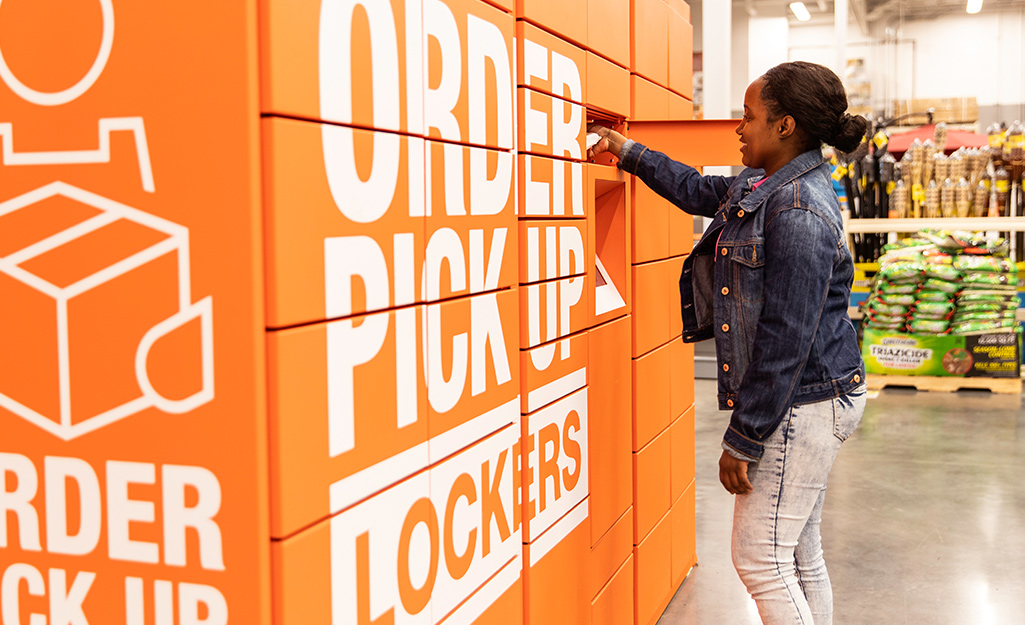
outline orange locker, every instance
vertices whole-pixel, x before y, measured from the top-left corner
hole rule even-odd
[[[587,48],[625,68],[631,67],[631,40],[623,30],[630,24],[631,14],[630,3],[622,0],[587,0]]]
[[[696,547],[696,531],[695,522],[696,516],[695,483],[691,482],[682,496],[674,503],[671,513],[672,532],[671,545],[671,589],[678,588],[692,568],[697,564]]]
[[[518,419],[517,293],[510,290],[454,300],[434,305],[406,308],[275,332],[269,336],[269,385],[271,436],[272,536],[282,537],[385,488],[432,463]]]
[[[634,572],[635,576],[634,595],[634,623],[641,625],[655,625],[672,596],[674,589],[671,584],[672,580],[672,561],[671,557],[672,533],[671,513],[666,512],[646,538],[634,547]]]
[[[529,349],[554,340],[563,338],[587,328],[589,319],[589,306],[588,277],[584,275],[523,286],[519,288],[520,304],[520,349]]]
[[[629,508],[604,535],[596,536],[592,531],[590,553],[585,560],[582,568],[586,568],[587,588],[588,596],[596,600],[606,585],[616,577],[624,563],[628,561],[633,551],[633,509]]]
[[[566,218],[586,217],[584,173],[584,163],[530,155],[520,154],[518,158],[518,215],[522,218],[541,218],[545,217]]]
[[[274,600],[277,622],[366,623],[378,620],[383,614],[392,613],[401,618],[417,616],[431,623],[455,616],[468,622],[499,606],[512,607],[513,611],[502,617],[515,624],[522,609],[521,577],[523,557],[515,499],[515,463],[520,431],[518,422],[445,459],[297,534],[274,544]]]
[[[269,117],[262,122],[264,136],[266,264],[267,286],[267,326],[282,327],[388,309],[421,301],[417,294],[419,268],[424,265],[424,140],[403,135]]]
[[[689,98],[693,98],[693,26],[681,15],[674,10],[666,10],[668,30],[668,81],[666,85],[673,91]]]
[[[693,405],[670,425],[670,463],[671,501],[675,503],[693,481],[695,476],[695,457],[694,442],[695,410]]]
[[[632,554],[602,590],[592,603],[591,614],[591,625],[616,625],[632,622],[634,617],[634,578],[635,568]]]
[[[584,500],[551,527],[524,546],[524,625],[590,625],[591,596],[588,590],[588,578],[581,570],[581,564],[587,562],[590,550],[587,518],[587,501]]]
[[[516,260],[518,231],[513,198],[513,153],[428,140],[425,175],[426,223],[424,262],[422,274],[414,274],[414,283],[418,275],[425,276],[423,301],[435,301],[455,296],[480,293],[510,287],[516,284],[518,269]]]
[[[588,108],[600,109],[618,116],[627,117],[630,112],[630,75],[629,71],[591,52],[586,52],[586,76],[584,96],[584,102]]]
[[[673,13],[662,0],[631,0],[631,67],[634,72],[663,87],[668,86],[669,17]]]
[[[632,392],[633,388],[630,361],[631,328],[629,318],[623,318],[588,330],[590,360],[589,365],[588,409],[589,421],[589,449],[593,457],[601,459],[590,467],[590,521],[593,540],[604,535],[619,520],[632,504],[633,485],[632,480],[631,419],[627,418],[631,411]]]
[[[588,248],[593,251],[593,262],[588,265],[589,280],[593,286],[591,315],[593,324],[601,323],[630,313],[631,308],[631,296],[632,274],[630,267],[632,244],[628,229],[630,221],[630,195],[631,179],[614,167],[591,164],[586,164],[588,210]]]
[[[692,407],[695,399],[694,384],[694,345],[685,343],[676,336],[669,344],[670,354],[670,382],[669,386],[670,398],[670,414],[674,419]]]
[[[588,384],[590,358],[589,353],[591,343],[587,332],[581,332],[563,340],[552,342],[521,352],[520,358],[521,376],[521,388],[520,392],[521,412],[525,414],[535,411],[582,388]]]
[[[587,37],[587,21],[581,17],[587,15],[588,0],[568,0],[557,2],[553,2],[546,0],[516,0],[516,17],[524,19],[577,44],[583,44]]]
[[[632,260],[634,264],[669,258],[670,222],[670,212],[679,210],[640,181],[634,181],[632,188]]]
[[[693,119],[694,111],[694,106],[692,101],[675,93],[669,92],[669,98],[668,119],[673,120],[689,120]]]
[[[638,357],[670,341],[670,297],[678,297],[678,289],[675,288],[677,277],[672,275],[673,262],[669,260],[633,266],[633,357]]]
[[[642,543],[662,517],[667,514],[672,504],[671,493],[671,433],[668,427],[639,451],[634,453],[634,544],[638,545]]]
[[[693,230],[693,217],[675,205],[667,201],[669,240],[668,255],[675,257],[689,254],[693,247],[695,234]]]
[[[528,88],[520,87],[518,91],[518,109],[519,115],[517,148],[519,152],[577,160],[583,159],[586,151],[584,141],[586,130],[586,115],[582,105],[545,94]]]
[[[632,364],[634,393],[633,406],[633,451],[639,451],[668,426],[673,419],[670,412],[671,406],[670,397],[673,380],[671,373],[672,353],[672,344],[666,344],[634,360]]]
[[[263,112],[406,133],[504,149],[513,148],[513,16],[477,0],[444,0],[426,5],[401,0],[323,4],[316,0],[265,0],[266,24],[261,33],[261,92]]]
[[[675,290],[671,291],[668,296],[670,307],[670,314],[669,318],[670,324],[669,335],[674,341],[680,337],[683,329],[681,311],[681,302],[678,288],[679,278],[682,274],[683,265],[685,260],[685,256],[678,256],[668,260],[665,279],[667,288],[672,289],[674,284],[676,285]]]
[[[522,532],[525,543],[532,542],[561,521],[562,517],[587,498],[589,486],[588,471],[589,458],[588,437],[587,389],[582,389],[522,418],[522,517],[523,521]],[[587,506],[577,511],[581,516],[574,525],[587,517]],[[589,535],[588,526],[584,524],[585,542]]]
[[[671,92],[656,84],[640,76],[631,74],[630,78],[631,84],[631,120],[635,121],[642,120],[664,120],[669,118],[669,96]],[[646,0],[654,3],[660,0]]]
[[[517,43],[517,84],[566,100],[582,104],[585,97],[584,85],[588,83],[587,74],[588,65],[587,54],[584,50],[527,22],[520,21],[516,23]]]
[[[566,278],[588,272],[590,265],[586,260],[589,256],[587,224],[586,220],[548,220],[520,219],[519,224],[520,252],[519,259],[519,284],[526,284],[555,279]]]

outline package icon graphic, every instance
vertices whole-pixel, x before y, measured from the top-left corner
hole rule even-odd
[[[214,399],[212,297],[191,302],[188,228],[62,182],[53,182],[0,204],[0,406],[67,441],[151,407],[173,415],[188,412]],[[151,352],[162,354],[151,360]],[[150,379],[156,370],[159,380]]]

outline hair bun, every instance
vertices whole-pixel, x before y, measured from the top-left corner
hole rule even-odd
[[[847,113],[843,113],[839,118],[838,131],[835,138],[832,143],[836,148],[844,152],[850,152],[857,148],[868,129],[869,123],[864,117]]]

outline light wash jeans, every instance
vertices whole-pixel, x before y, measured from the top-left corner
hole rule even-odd
[[[760,461],[749,466],[749,478],[754,491],[736,497],[732,541],[733,561],[739,575],[756,603],[764,625],[832,625],[832,592],[821,545],[820,528],[827,478],[842,442],[856,429],[862,417],[866,401],[866,387],[862,385],[847,394],[834,399],[792,407],[773,434],[765,442],[764,453]]]

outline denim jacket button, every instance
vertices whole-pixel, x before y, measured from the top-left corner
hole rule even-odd
[[[727,324],[723,324],[722,327],[722,331],[724,332],[728,332],[729,330],[729,325]]]
[[[739,209],[737,213],[737,217],[742,217],[745,215],[745,211],[743,209]]]
[[[721,254],[725,256],[726,255],[728,254],[728,251],[725,247],[721,249]]]
[[[722,295],[724,295],[725,296],[729,294],[729,291],[728,287],[723,287],[721,290]]]
[[[732,408],[734,405],[734,404],[733,400],[729,399],[731,400],[727,400],[727,405]]]
[[[856,383],[860,383],[861,379],[860,374],[856,374],[853,379],[854,382]]]
[[[722,366],[724,372],[728,372],[729,370],[729,364],[723,364],[723,368]]]

